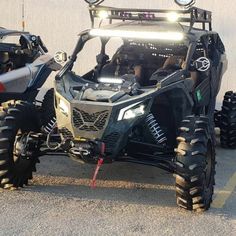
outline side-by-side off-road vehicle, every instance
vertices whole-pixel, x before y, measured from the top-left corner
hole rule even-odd
[[[61,67],[54,59],[51,55],[48,54],[48,50],[42,40],[40,36],[33,35],[28,32],[22,31],[12,30],[0,27],[0,103],[4,107],[8,107],[10,99],[12,106],[15,106],[15,101],[20,100],[22,105],[25,101],[32,104],[36,102],[36,98],[41,88],[48,78],[52,71],[58,71]],[[52,106],[53,98],[53,90],[51,89],[46,92],[40,109],[43,114],[41,120],[46,129],[49,122],[55,119],[55,112]],[[2,103],[7,102],[6,105]]]
[[[38,93],[38,91],[51,73],[53,71],[60,69],[59,65],[55,63],[54,58],[47,53],[48,51],[42,40],[40,36],[33,35],[28,32],[24,32],[15,30],[11,30],[0,27],[0,103],[2,103],[12,99],[17,100],[26,100],[30,102],[33,102]]]
[[[25,144],[28,148],[31,133],[29,132],[34,131],[41,132],[41,128],[46,132],[55,121],[55,111],[53,107],[53,90],[47,91],[42,102],[35,100],[41,88],[53,70],[54,71],[60,70],[61,66],[55,62],[54,58],[48,54],[48,50],[39,36],[33,35],[28,32],[22,31],[12,30],[0,27],[0,102],[1,106],[0,117],[0,183],[1,187],[13,186],[22,186],[32,176],[28,174],[32,172],[31,160],[19,163],[17,155],[20,155],[19,160],[24,155],[29,156],[29,148],[23,155],[23,148]],[[36,157],[33,162],[39,161]],[[19,177],[27,175],[24,179]],[[29,136],[24,136],[26,132]]]
[[[201,211],[207,210],[212,202],[215,180],[215,149],[214,114],[217,95],[221,85],[222,77],[227,67],[225,48],[218,34],[212,30],[212,23],[211,12],[194,7],[175,11],[155,9],[131,9],[104,7],[94,3],[98,1],[92,1],[89,9],[92,22],[92,28],[81,33],[76,46],[72,55],[55,78],[55,99],[54,103],[57,121],[57,125],[51,126],[51,130],[46,138],[46,145],[53,150],[62,150],[75,160],[97,164],[93,182],[102,163],[111,163],[115,161],[130,162],[158,167],[175,174],[176,182],[176,196],[178,205],[188,210]],[[1,124],[0,141],[1,148],[0,177],[2,186],[6,188],[22,186],[31,178],[45,134],[39,131],[40,127],[37,116],[30,111],[31,107],[25,107],[19,112],[21,104],[5,109]],[[86,47],[92,41],[92,46],[86,48],[95,51],[93,47],[99,47],[99,54],[89,54],[89,60],[78,62]],[[86,67],[90,61],[96,61],[96,67],[80,75],[78,67]],[[60,133],[60,142],[52,144],[50,140],[50,134]],[[95,27],[98,18],[100,27]]]

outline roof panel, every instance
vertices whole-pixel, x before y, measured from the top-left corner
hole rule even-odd
[[[6,29],[2,27],[0,27],[0,38],[12,35],[12,36],[16,35],[14,36],[20,36],[22,34],[27,34],[28,32],[19,31],[15,30],[12,30]]]

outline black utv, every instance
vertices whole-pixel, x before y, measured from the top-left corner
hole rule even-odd
[[[61,65],[57,64],[52,56],[48,54],[48,50],[42,40],[40,36],[35,35],[28,32],[8,29],[0,27],[0,104],[2,105],[3,115],[4,111],[16,106],[17,99],[22,105],[31,107],[31,109],[35,110],[33,102],[36,102],[36,98],[42,87],[53,71],[58,71],[61,67]],[[55,117],[55,112],[52,106],[53,100],[53,90],[49,89],[45,94],[41,108],[43,115],[42,119],[45,126]],[[27,118],[24,119],[27,126],[27,120],[30,120],[30,115],[26,114]],[[51,107],[51,110],[47,107]],[[23,110],[28,108],[22,108]],[[29,113],[35,113],[34,111]]]
[[[53,57],[49,55],[46,47],[40,37],[24,31],[13,30],[0,27],[0,119],[0,186],[4,188],[22,186],[28,183],[28,179],[30,179],[36,163],[38,160],[39,151],[38,147],[39,139],[36,141],[32,139],[33,132],[40,133],[43,131],[48,132],[49,127],[55,122],[55,112],[53,105],[54,93],[52,89],[48,90],[45,95],[43,101],[36,101],[36,98],[41,88],[49,77],[52,71],[57,71],[62,67],[56,63]]]
[[[40,36],[34,35],[28,32],[13,30],[0,27],[0,104],[12,99],[17,100],[26,100],[30,102],[34,101],[37,95],[39,90],[52,72],[60,69],[60,65],[56,64],[53,57],[47,53],[48,51]]]
[[[176,188],[177,204],[185,209],[197,211],[207,210],[211,205],[215,181],[215,145],[214,116],[216,97],[220,88],[222,77],[227,67],[227,62],[224,46],[218,34],[212,30],[211,19],[211,12],[193,7],[188,9],[171,12],[167,10],[134,9],[112,8],[92,5],[89,10],[93,25],[92,29],[80,33],[78,42],[71,57],[55,78],[55,106],[57,122],[57,126],[52,126],[47,138],[48,147],[54,149],[61,149],[74,159],[88,163],[98,163],[98,167],[103,163],[111,163],[115,161],[129,162],[159,167],[176,175]],[[76,63],[87,43],[95,38],[99,40],[100,53],[89,60],[96,59],[97,65],[91,70],[84,74],[77,74]],[[35,150],[32,144],[33,140],[37,150],[40,145],[38,141],[40,134],[34,130],[23,133],[25,143],[23,156],[19,151],[16,156],[23,161],[35,164],[33,155],[28,158],[27,153]],[[1,167],[1,178],[3,187],[5,178],[9,179],[18,176],[23,176],[27,180],[32,171],[15,171]],[[50,142],[50,135],[56,131],[60,133],[61,141],[53,146]],[[102,26],[102,20],[99,28],[94,27],[98,17],[108,19],[109,24]],[[120,44],[111,45],[112,39],[119,40]],[[7,182],[17,187],[18,183],[11,180]],[[15,155],[14,148],[18,150],[13,144],[10,149]],[[93,176],[95,181],[98,168]],[[27,143],[29,135],[31,142]],[[4,160],[8,161],[7,154]]]

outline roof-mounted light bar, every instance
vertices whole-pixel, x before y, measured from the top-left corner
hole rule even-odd
[[[123,84],[124,82],[124,80],[120,78],[115,78],[101,77],[103,78],[98,78],[98,82],[108,84]]]
[[[150,32],[152,31],[147,32],[137,31],[121,30],[117,30],[99,29],[94,29],[90,30],[90,36],[109,37],[119,37],[124,38],[139,39],[143,40],[144,39],[155,40],[159,40],[178,41],[182,41],[184,38],[184,34],[180,32]]]
[[[197,23],[202,23],[199,25],[201,29],[205,30],[208,25],[210,31],[212,28],[212,13],[209,11],[201,9],[194,7],[187,9],[183,9],[174,11],[162,9],[142,9],[122,8],[118,8],[102,6],[96,6],[92,5],[89,9],[92,23],[92,29],[95,25],[95,19],[108,19],[111,24],[113,20],[130,21],[153,21],[157,22],[164,21],[168,21],[182,23],[189,23],[191,28]]]

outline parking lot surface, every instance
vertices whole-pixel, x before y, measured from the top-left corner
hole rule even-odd
[[[51,235],[167,235],[214,235],[236,236],[236,150],[224,150],[217,147],[217,168],[215,196],[212,208],[207,213],[191,213],[177,207],[175,201],[174,179],[172,175],[156,168],[124,163],[118,163],[103,166],[99,173],[96,190],[90,188],[90,180],[94,170],[94,166],[76,163],[65,156],[54,155],[41,157],[41,162],[38,166],[38,171],[29,187],[16,191],[0,191],[0,235]]]

